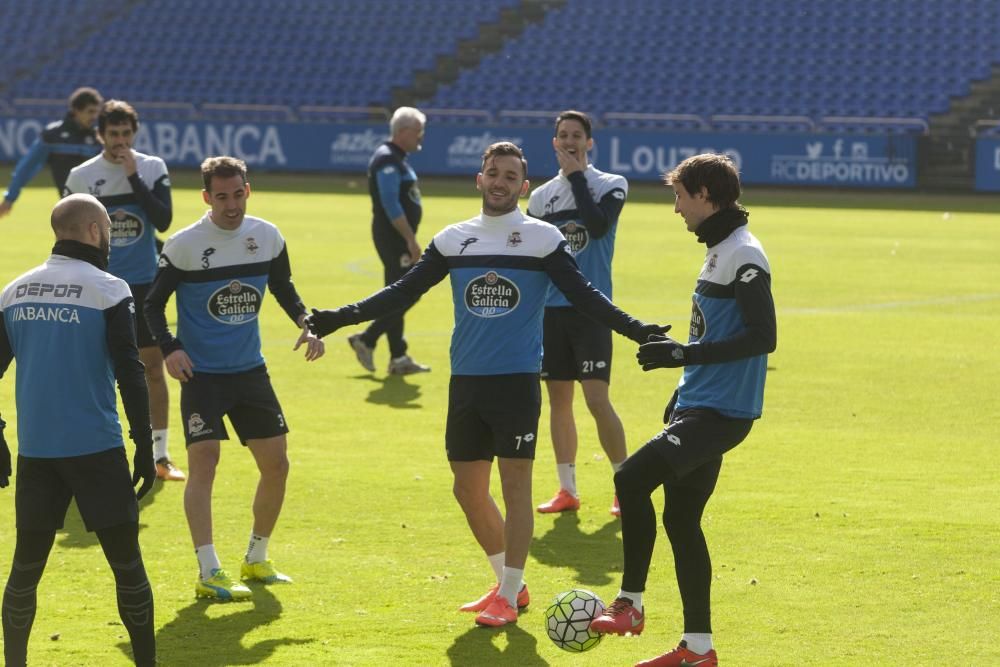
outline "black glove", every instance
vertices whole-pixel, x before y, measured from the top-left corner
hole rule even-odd
[[[10,452],[3,433],[6,423],[0,418],[0,488],[4,488],[8,486],[10,477],[12,474],[11,457]]]
[[[332,333],[338,329],[353,323],[348,317],[348,308],[343,308],[328,310],[320,310],[313,308],[312,315],[305,317],[305,323],[313,334],[321,338],[326,336]]]
[[[134,487],[141,482],[136,494],[137,500],[141,500],[151,489],[156,479],[156,470],[153,458],[153,441],[151,431],[146,429],[143,433],[135,434],[130,431],[130,438],[136,447],[133,460],[133,472],[132,483]]]
[[[657,368],[674,368],[684,366],[691,362],[688,358],[688,348],[667,336],[657,335],[651,335],[648,341],[640,346],[636,356],[644,371],[648,371]]]
[[[656,336],[665,333],[671,329],[671,325],[667,325],[647,324],[636,319],[630,326],[627,335],[628,338],[641,345],[649,340],[651,336]]]

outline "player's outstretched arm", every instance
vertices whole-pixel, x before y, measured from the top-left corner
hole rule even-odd
[[[324,337],[345,326],[361,322],[357,313],[352,311],[350,305],[341,308],[321,310],[313,308],[310,315],[306,316],[304,323],[306,327],[311,333],[320,338]]]
[[[574,307],[589,317],[603,324],[618,333],[640,344],[645,342],[652,336],[661,334],[670,330],[670,325],[649,324],[634,318],[617,307],[601,292],[592,286],[581,272],[572,256],[566,250],[564,241],[556,250],[543,258],[543,264],[546,272],[554,284],[567,298]]]
[[[307,317],[305,322],[311,332],[321,338],[345,326],[371,320],[398,310],[404,310],[415,304],[424,293],[445,278],[448,274],[448,264],[432,241],[421,259],[400,279],[388,286],[357,303],[331,310],[312,309],[312,314]]]

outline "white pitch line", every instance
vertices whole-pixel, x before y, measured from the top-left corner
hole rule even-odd
[[[894,301],[881,303],[861,304],[850,304],[842,306],[815,308],[782,308],[778,311],[783,314],[827,314],[890,310],[915,307],[951,305],[991,301],[1000,299],[1000,294],[977,294],[960,296],[908,301]]]
[[[367,259],[363,260],[358,260],[349,262],[345,264],[345,269],[350,273],[364,276],[373,277],[382,276],[382,273],[377,270],[374,259]]]

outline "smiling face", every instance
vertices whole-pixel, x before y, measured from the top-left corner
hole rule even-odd
[[[482,193],[483,204],[482,205],[483,213],[490,216],[500,216],[515,210],[520,197],[526,194],[530,184],[525,176],[522,160],[514,155],[501,154],[489,157],[484,165],[483,171],[477,175],[477,187]]]
[[[671,184],[675,194],[675,206],[674,211],[682,217],[689,232],[695,232],[702,222],[711,215],[720,209],[709,201],[707,188],[702,187],[700,191],[693,193],[689,193],[681,182],[677,181]]]
[[[232,230],[239,228],[245,216],[246,202],[250,195],[250,187],[239,174],[227,177],[213,176],[211,180],[211,186],[209,190],[203,190],[204,201],[211,206],[211,219],[214,224],[223,229]]]
[[[553,147],[557,149],[561,148],[586,164],[586,153],[593,147],[593,139],[588,137],[586,130],[580,121],[568,117],[559,123],[553,142]]]

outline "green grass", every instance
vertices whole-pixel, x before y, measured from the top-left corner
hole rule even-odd
[[[779,322],[778,351],[771,356],[764,417],[729,456],[704,522],[714,558],[714,630],[720,656],[727,665],[932,665],[953,663],[1000,664],[996,619],[1000,609],[997,540],[1000,355],[994,342],[1000,322],[1000,227],[982,197],[750,189],[745,198],[754,231],[770,254]],[[660,532],[646,596],[648,629],[640,638],[610,638],[586,655],[563,654],[543,634],[543,612],[549,598],[573,587],[592,588],[608,601],[618,589],[622,561],[619,523],[608,515],[612,477],[581,399],[577,408],[581,441],[578,474],[584,505],[578,516],[538,516],[526,575],[535,601],[516,627],[500,632],[481,630],[454,608],[491,585],[491,573],[452,496],[443,445],[451,316],[450,292],[443,284],[425,296],[406,318],[413,356],[435,368],[429,375],[387,379],[385,345],[375,353],[379,370],[373,378],[359,369],[340,332],[328,338],[328,356],[310,365],[290,350],[297,332],[271,299],[262,316],[264,352],[291,428],[291,485],[270,553],[297,584],[256,590],[252,604],[213,605],[192,599],[196,565],[182,510],[182,485],[159,485],[143,504],[141,542],[156,598],[159,656],[163,665],[623,665],[668,650],[680,636],[680,609],[668,544]],[[379,286],[381,271],[369,238],[369,204],[362,179],[259,175],[249,211],[277,223],[288,241],[296,284],[308,305],[333,307],[365,296]],[[72,509],[42,581],[29,655],[35,665],[128,665],[126,633],[117,618],[113,582],[95,540]],[[662,186],[636,186],[623,214],[615,263],[616,303],[635,315],[685,328],[703,248],[686,232]],[[633,363],[634,345],[617,337],[612,395],[633,450],[653,434],[680,371],[643,372]],[[227,442],[215,492],[215,542],[225,566],[235,570],[247,542],[255,474],[250,454]],[[52,243],[47,222],[55,191],[43,182],[27,190],[2,226],[0,277],[4,282],[46,258]],[[471,177],[460,181],[423,182],[426,212],[420,239],[479,210]],[[204,209],[193,174],[175,174],[175,230],[198,218]],[[544,409],[533,496],[543,501],[557,486]],[[0,492],[0,566],[7,567],[13,548],[13,492]],[[0,384],[0,410],[8,421],[8,441],[15,444],[12,376]],[[186,468],[172,382],[171,448]]]

